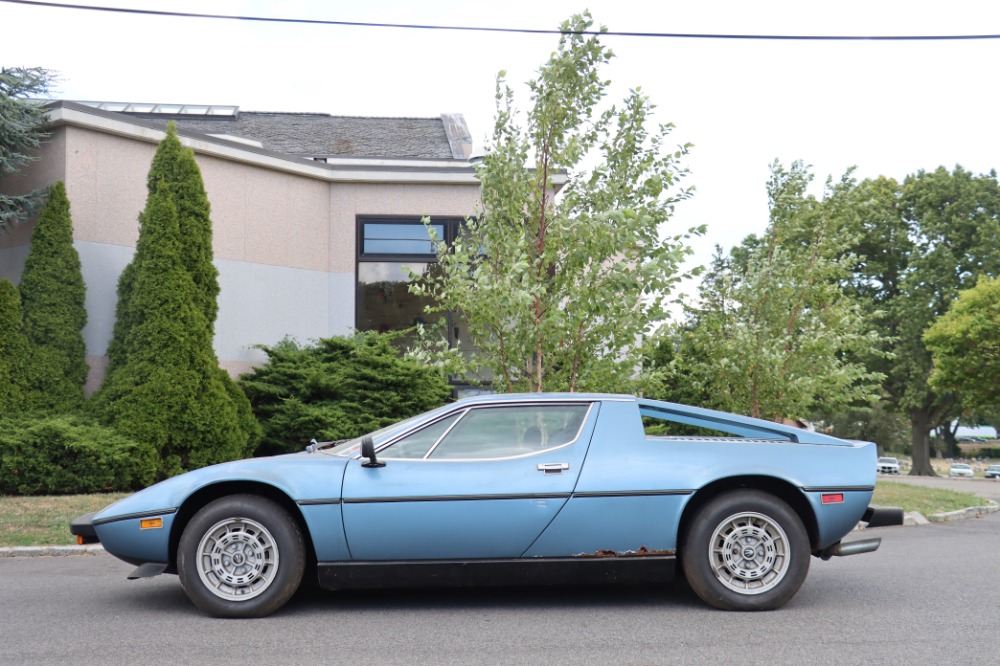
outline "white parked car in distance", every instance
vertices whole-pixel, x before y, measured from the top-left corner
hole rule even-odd
[[[885,474],[900,474],[900,467],[897,458],[893,457],[879,457],[877,461],[877,472]]]
[[[971,478],[975,475],[970,465],[962,463],[955,463],[950,466],[949,471],[949,477],[964,477]]]

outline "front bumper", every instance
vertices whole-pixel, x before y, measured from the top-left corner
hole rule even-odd
[[[91,512],[82,515],[72,520],[70,524],[70,533],[77,537],[77,545],[94,544],[99,543],[99,539],[93,524],[93,518],[97,512]]]

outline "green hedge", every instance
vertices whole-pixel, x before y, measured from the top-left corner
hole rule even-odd
[[[52,495],[136,490],[152,484],[159,462],[153,445],[135,442],[85,416],[75,415],[60,415],[35,418],[0,418],[0,493],[22,495]]]
[[[367,332],[351,337],[330,337],[302,346],[288,339],[270,347],[262,347],[269,357],[269,363],[241,377],[240,382],[263,429],[264,436],[255,456],[300,451],[314,437],[321,441],[356,437],[441,405],[450,400],[451,388],[446,379],[436,370],[400,356],[391,343],[395,336]]]

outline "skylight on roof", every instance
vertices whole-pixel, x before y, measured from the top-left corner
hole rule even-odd
[[[87,101],[80,101],[79,103],[99,109],[121,113],[202,116],[227,117],[237,116],[239,110],[239,106],[221,105],[195,105],[173,104],[138,103]]]

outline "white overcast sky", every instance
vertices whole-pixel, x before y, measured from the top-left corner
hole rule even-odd
[[[728,248],[767,225],[765,185],[771,161],[811,163],[819,183],[854,164],[860,177],[883,175],[901,178],[918,170],[959,165],[981,174],[1000,165],[1000,40],[916,42],[807,42],[607,37],[616,57],[606,71],[615,101],[637,85],[658,105],[656,120],[675,124],[674,141],[695,144],[687,164],[696,195],[680,205],[672,225],[677,229],[707,223],[708,235],[695,243],[697,261],[707,264],[714,244]],[[61,76],[54,98],[85,100],[238,105],[242,110],[318,112],[359,116],[432,117],[444,112],[462,112],[478,145],[492,132],[496,72],[505,69],[524,109],[529,102],[524,83],[556,47],[557,36],[285,24],[131,15],[0,3],[0,66],[45,66]],[[504,0],[350,0],[74,0],[83,4],[224,14],[365,22],[552,29],[572,14],[589,8],[596,21],[614,31],[693,33],[844,35],[915,35],[1000,34],[1000,3],[984,0],[684,0]]]

